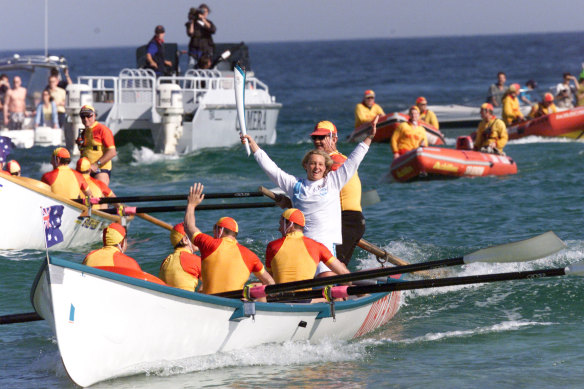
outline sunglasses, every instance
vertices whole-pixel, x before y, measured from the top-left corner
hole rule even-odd
[[[328,136],[326,135],[315,135],[311,136],[311,137],[313,141],[316,140],[323,140]]]
[[[93,116],[93,114],[80,114],[80,118],[85,119],[85,118],[89,118]]]

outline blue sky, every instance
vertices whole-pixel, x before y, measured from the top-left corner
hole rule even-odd
[[[351,0],[255,0],[247,1],[209,0],[210,19],[219,27],[214,41],[234,41],[261,42],[366,38],[415,37],[496,34],[511,33],[583,31],[584,27],[581,16],[583,2],[575,0],[492,0],[486,1],[464,0],[386,0],[369,0],[364,2]],[[165,24],[167,42],[187,43],[184,25],[189,8],[201,3],[181,0],[95,0],[91,1],[69,0],[48,0],[49,33],[48,38],[49,49],[89,47],[136,46],[146,43],[150,39],[157,24]],[[0,50],[44,49],[45,0],[5,0],[0,13]]]

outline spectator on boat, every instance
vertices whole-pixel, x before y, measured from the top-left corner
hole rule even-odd
[[[503,102],[502,116],[504,121],[506,125],[514,124],[524,120],[524,116],[520,109],[517,94],[519,90],[519,84],[512,84],[508,89],[502,102]]]
[[[409,120],[400,124],[394,132],[391,139],[391,145],[393,153],[395,159],[411,150],[421,147],[428,147],[428,141],[426,131],[423,127],[419,125],[420,111],[418,107],[414,105],[409,110]]]
[[[574,108],[574,96],[579,88],[579,84],[577,78],[572,75],[568,72],[563,74],[563,82],[556,85],[555,98],[557,108],[562,108],[569,109]],[[574,85],[569,84],[571,80]]]
[[[55,129],[59,128],[58,109],[48,89],[44,89],[42,93],[42,99],[41,103],[37,106],[36,110],[35,121],[35,126],[39,127],[43,126],[55,128]]]
[[[579,78],[579,86],[576,93],[577,106],[584,106],[584,70],[583,70]]]
[[[365,230],[365,220],[362,212],[361,203],[361,197],[362,191],[361,182],[357,171],[340,191],[341,207],[342,244],[336,246],[336,254],[337,258],[347,265],[351,259],[355,248],[357,244],[364,234]],[[348,158],[339,152],[336,147],[338,139],[337,127],[331,121],[321,121],[315,126],[314,130],[310,135],[315,149],[325,151],[333,160],[331,171],[337,170]]]
[[[65,121],[66,117],[65,105],[66,101],[66,91],[58,86],[59,81],[58,76],[51,75],[48,80],[49,84],[47,88],[53,100],[57,107],[58,117],[58,125],[60,128],[64,128]]]
[[[5,74],[0,74],[0,124],[4,126],[4,107],[5,97],[7,92],[10,88],[10,84],[8,76]]]
[[[379,105],[375,103],[375,94],[373,90],[366,90],[362,101],[356,105],[354,115],[355,113],[355,128],[359,127],[364,123],[370,123],[376,116],[385,114],[383,110]]]
[[[174,252],[168,256],[162,263],[160,267],[159,276],[167,285],[193,292],[196,290],[201,274],[201,258],[193,253],[199,249],[192,244],[190,240],[187,236],[184,227],[184,223],[179,223],[173,227],[170,233],[170,242],[174,248]]]
[[[508,140],[508,135],[505,122],[493,115],[494,108],[490,103],[485,103],[481,105],[480,113],[482,120],[479,124],[476,134],[474,145],[474,149],[478,151],[499,154],[504,154],[503,150]]]
[[[541,102],[534,104],[528,116],[531,119],[557,112],[557,108],[554,103],[554,96],[550,93],[545,93]]]
[[[340,193],[342,189],[355,174],[369,147],[375,134],[378,117],[374,118],[368,136],[355,149],[344,163],[337,169],[332,172],[333,160],[325,150],[312,150],[306,153],[302,161],[302,165],[307,174],[307,178],[298,178],[281,170],[257,144],[250,135],[241,135],[242,143],[248,142],[256,160],[262,169],[268,176],[292,201],[292,206],[301,210],[306,217],[305,235],[323,244],[334,256],[336,252],[335,245],[343,243]],[[319,269],[324,271],[323,276],[327,273],[326,269]]]
[[[91,198],[92,194],[87,183],[81,174],[68,166],[71,161],[71,157],[69,151],[63,147],[59,147],[54,150],[51,159],[51,163],[54,169],[43,175],[41,181],[49,185],[52,192],[68,199],[76,199],[80,198],[80,192]]]
[[[497,73],[497,83],[490,85],[488,92],[486,102],[489,103],[495,107],[501,106],[503,96],[505,92],[506,88],[505,81],[506,83],[506,74],[501,71]]]
[[[305,218],[303,213],[295,208],[289,208],[283,212],[280,218],[278,231],[281,233],[282,237],[269,243],[266,249],[266,268],[273,277],[276,283],[289,282],[314,278],[318,263],[322,263],[335,272],[330,275],[349,273],[345,265],[340,261],[322,244],[304,235]]]
[[[161,25],[155,26],[155,34],[148,44],[146,56],[146,68],[152,69],[155,73],[157,77],[162,76],[169,75],[172,62],[165,59],[165,50],[164,46],[165,28]]]
[[[199,59],[197,65],[197,69],[211,69],[212,67],[212,60],[211,56],[207,54],[203,54]]]
[[[63,71],[65,78],[65,80],[61,79],[61,75],[58,69],[59,68],[52,68],[50,72],[51,77],[52,76],[56,76],[57,77],[59,81],[57,85],[59,87],[65,90],[69,84],[73,84],[73,82],[69,74],[69,70],[68,67],[64,67]]]
[[[109,186],[112,167],[112,160],[117,154],[113,133],[108,127],[96,121],[96,112],[93,106],[89,105],[84,105],[80,110],[80,117],[85,127],[82,132],[82,136],[77,142],[82,156],[88,158],[91,163],[91,176],[103,182]]]
[[[188,20],[185,24],[186,28],[186,32],[190,39],[188,47],[188,52],[190,59],[188,64],[192,67],[198,63],[201,57],[206,54],[211,58],[213,58],[215,46],[212,36],[216,31],[216,27],[211,20],[207,19],[211,9],[204,3],[197,8],[190,8],[188,16]]]
[[[76,168],[77,172],[81,173],[91,192],[93,196],[97,198],[108,197],[116,197],[115,193],[103,182],[94,178],[90,176],[91,168],[91,163],[87,157],[81,157],[76,164]],[[95,204],[91,207],[94,209],[107,209],[109,204]]]
[[[126,228],[118,223],[112,223],[104,229],[102,238],[103,244],[102,248],[92,251],[83,259],[83,264],[92,267],[110,267],[127,268],[139,271],[142,271],[136,260],[124,254],[127,248],[127,243]]]
[[[3,107],[4,117],[4,124],[9,126],[9,130],[21,130],[26,116],[26,96],[27,92],[26,88],[22,87],[22,79],[18,76],[13,76],[13,88],[7,90]]]
[[[21,176],[21,168],[19,164],[16,160],[11,160],[7,162],[6,167],[6,171],[11,174],[9,175],[16,176]]]
[[[532,94],[537,85],[536,81],[530,79],[526,83],[526,89],[520,89],[519,92],[518,97],[521,103],[523,103],[527,105],[532,105],[536,102],[532,100],[533,96]]]
[[[238,228],[237,222],[229,217],[221,217],[213,227],[213,237],[204,233],[196,226],[195,209],[204,200],[203,185],[196,182],[190,189],[184,223],[185,231],[192,240],[193,244],[199,248],[201,255],[201,262],[202,266],[201,275],[205,294],[211,294],[240,289],[244,286],[252,272],[264,285],[274,284],[274,280],[266,270],[258,257],[250,250],[237,242]]]
[[[434,127],[438,130],[439,128],[439,123],[435,114],[433,111],[427,109],[427,101],[425,97],[419,97],[416,101],[416,105],[420,111],[420,120]]]

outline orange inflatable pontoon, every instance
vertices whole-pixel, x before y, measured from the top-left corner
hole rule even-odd
[[[564,137],[578,140],[583,139],[584,133],[584,107],[578,107],[572,109],[543,116],[515,125],[508,127],[509,139],[517,139],[532,135],[546,137]]]

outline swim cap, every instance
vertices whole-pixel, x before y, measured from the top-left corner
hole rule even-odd
[[[425,97],[421,96],[422,97],[418,97],[416,101],[417,104],[427,103],[427,101]]]
[[[126,235],[126,230],[123,226],[119,224],[114,222],[104,229],[103,234],[103,244],[106,246],[114,246],[122,242]]]
[[[548,102],[552,102],[554,101],[554,97],[553,96],[551,93],[545,93],[544,96],[544,101]]]
[[[186,235],[186,233],[184,227],[184,223],[179,223],[174,226],[170,233],[170,241],[174,248],[175,248]]]
[[[238,225],[236,221],[232,218],[230,217],[221,217],[216,224],[217,227],[220,227],[225,228],[232,231],[236,233],[238,233]]]
[[[289,221],[299,225],[303,227],[305,226],[305,218],[303,213],[299,209],[293,208],[289,208],[283,212],[282,217]]]
[[[21,171],[21,168],[18,162],[14,160],[11,160],[7,163],[6,168],[6,169],[9,173],[13,175]]]
[[[491,112],[493,112],[494,108],[493,107],[490,103],[483,103],[480,108],[482,109],[489,110]]]
[[[328,121],[321,121],[315,126],[314,131],[310,134],[311,136],[316,135],[324,135],[337,134],[337,129],[336,127],[332,122]]]
[[[77,171],[82,173],[87,172],[91,169],[91,164],[88,158],[84,157],[83,157],[79,159],[77,163],[76,168]]]
[[[63,147],[59,147],[55,149],[53,153],[53,156],[61,158],[71,158],[69,151],[65,148]]]

